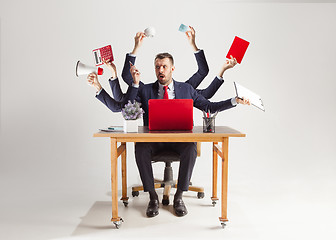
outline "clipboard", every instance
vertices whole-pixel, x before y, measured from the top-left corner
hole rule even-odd
[[[251,104],[256,107],[265,112],[265,110],[263,102],[260,96],[239,84],[235,82],[234,83],[236,94],[237,97],[242,99],[244,97],[247,99],[249,99]]]
[[[232,55],[235,59],[236,57],[237,62],[240,64],[249,45],[249,42],[243,39],[236,36],[235,36],[234,40],[230,48],[228,54],[227,52],[226,58],[230,59],[230,55]]]

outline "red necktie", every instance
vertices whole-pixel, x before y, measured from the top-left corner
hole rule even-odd
[[[164,99],[168,99],[168,90],[167,92],[168,86],[163,86],[164,90],[163,100]]]

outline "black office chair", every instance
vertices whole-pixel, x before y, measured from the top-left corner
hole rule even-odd
[[[172,162],[175,162],[180,161],[180,157],[178,153],[168,151],[164,151],[152,156],[152,162],[165,162],[164,176],[163,180],[154,179],[155,183],[155,189],[160,188],[164,188],[164,190],[162,202],[163,205],[169,205],[169,197],[171,188],[176,188],[177,186],[177,181],[173,179],[173,170],[171,166]],[[204,198],[204,189],[205,188],[201,187],[192,186],[192,184],[190,181],[189,191],[193,191],[197,192],[197,197],[200,198]],[[132,196],[134,197],[139,195],[139,191],[143,191],[143,186],[134,186],[136,187],[132,187]],[[201,144],[199,141],[197,144],[197,156],[200,156],[200,148]]]

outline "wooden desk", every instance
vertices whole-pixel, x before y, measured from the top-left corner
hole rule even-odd
[[[117,159],[121,154],[122,184],[122,201],[126,207],[128,204],[127,189],[126,154],[126,142],[213,142],[213,173],[212,200],[214,205],[218,199],[217,194],[217,178],[218,154],[222,160],[222,177],[221,210],[221,217],[218,218],[223,227],[225,226],[225,222],[228,221],[227,216],[227,197],[228,175],[228,153],[229,137],[245,137],[245,134],[242,133],[229,127],[221,126],[216,126],[216,133],[203,133],[203,128],[200,126],[195,126],[192,131],[149,131],[147,127],[139,127],[139,133],[107,132],[99,132],[94,134],[94,137],[109,137],[111,141],[111,177],[112,199],[112,221],[118,229],[122,222],[122,218],[118,216],[118,199]],[[118,141],[120,144],[119,148],[117,145]]]

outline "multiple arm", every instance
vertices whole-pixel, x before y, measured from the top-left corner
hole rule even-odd
[[[196,37],[196,33],[193,27],[189,26],[190,30],[185,33],[189,42],[195,53],[195,55],[198,67],[198,71],[191,76],[186,82],[187,83],[191,85],[195,90],[207,75],[209,71],[209,69],[204,53],[204,51],[199,49],[197,46],[195,41]]]
[[[113,112],[120,112],[123,107],[126,103],[125,101],[129,98],[131,98],[130,94],[135,90],[131,88],[128,89],[126,94],[122,101],[118,101],[114,99],[104,90],[99,82],[98,78],[96,73],[92,73],[88,75],[87,79],[88,83],[96,89],[96,98],[98,99],[105,105]],[[118,83],[119,85],[119,82],[117,76],[116,66],[109,60],[107,61],[103,60],[103,61],[107,67],[111,70],[112,74],[112,76],[110,82]]]
[[[136,57],[135,55],[139,50],[143,42],[143,40],[145,36],[145,34],[141,32],[139,32],[135,35],[134,40],[135,42],[134,47],[131,53],[127,53],[126,55],[124,64],[122,72],[122,78],[127,85],[131,86],[133,82],[133,80],[132,76],[130,72],[131,65],[135,64]],[[126,94],[125,95],[122,91],[118,80],[110,80],[109,82],[114,97],[116,101],[123,102],[125,98]],[[140,83],[141,87],[143,84],[141,81]]]
[[[188,40],[191,46],[195,53],[196,63],[197,61],[198,68],[197,72],[192,75],[186,82],[196,89],[206,76],[208,75],[209,69],[204,53],[204,51],[199,49],[196,44],[195,39],[195,32],[194,28],[190,26],[190,31],[187,31],[186,34]],[[131,64],[134,66],[136,58],[135,54],[137,54],[142,44],[145,37],[145,33],[139,32],[134,36],[134,47],[131,53],[127,53],[126,56],[122,73],[122,78],[129,86],[132,85],[133,80],[130,71]],[[220,81],[213,81],[207,89],[201,90],[197,90],[207,98],[211,98],[221,85],[223,83]],[[123,95],[119,85],[120,84],[114,83],[111,86],[113,94],[118,101],[122,101]],[[141,88],[144,83],[141,82],[139,84]]]
[[[143,32],[139,32],[135,35],[134,40],[134,47],[131,53],[126,54],[126,56],[122,72],[122,77],[125,82],[129,85],[132,85],[133,80],[131,75],[130,70],[131,64],[133,65],[135,64],[136,56],[136,55],[138,52],[143,43],[144,38],[146,37],[144,33]]]
[[[140,73],[134,66],[136,58],[136,55],[142,45],[145,34],[142,32],[138,32],[134,38],[134,47],[131,53],[126,54],[124,65],[122,72],[122,78],[129,86],[126,94],[123,93],[120,87],[115,65],[109,60],[103,61],[107,67],[112,71],[112,77],[108,80],[113,93],[114,99],[101,87],[96,74],[92,73],[88,75],[88,83],[92,85],[97,91],[97,98],[107,106],[111,110],[114,112],[119,112],[128,99],[135,99],[137,88],[131,87],[133,83],[141,88],[144,84],[140,80]],[[195,32],[194,28],[190,26],[190,31],[186,32],[187,39],[195,52],[195,55],[198,67],[198,71],[191,76],[186,82],[188,84],[194,89],[195,89],[193,98],[195,103],[195,107],[206,111],[215,109],[219,109],[225,105],[226,110],[230,104],[227,106],[228,100],[216,103],[212,103],[208,101],[217,91],[224,81],[223,79],[223,75],[226,70],[234,67],[237,63],[236,59],[231,56],[231,59],[227,60],[222,67],[218,75],[206,89],[196,89],[209,72],[209,68],[203,51],[198,48],[195,41]],[[234,102],[242,104],[249,104],[249,101],[245,99],[240,99],[236,98]]]
[[[198,93],[207,99],[210,99],[217,91],[224,82],[223,75],[225,71],[229,69],[234,67],[237,63],[236,59],[231,56],[231,59],[226,60],[219,73],[217,77],[215,77],[213,81],[211,83],[206,89],[200,89],[202,90],[196,89],[196,90]]]

